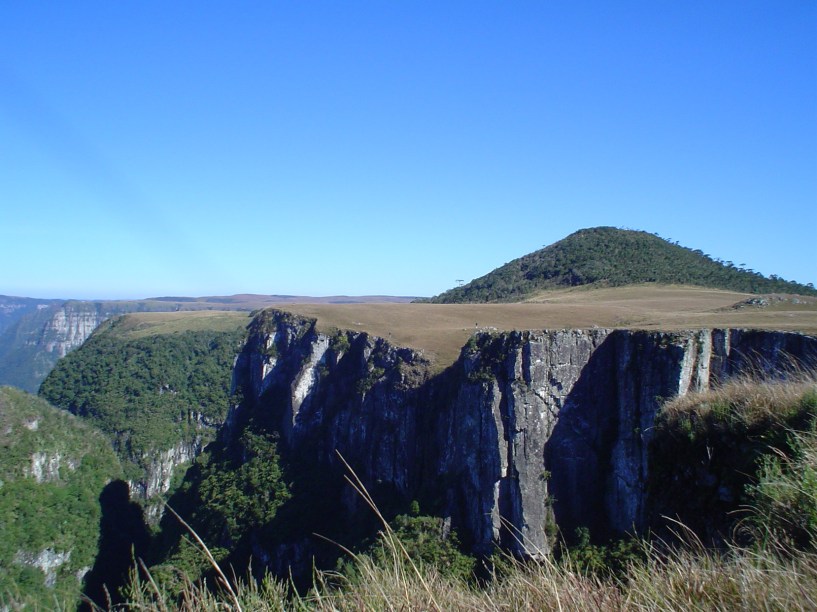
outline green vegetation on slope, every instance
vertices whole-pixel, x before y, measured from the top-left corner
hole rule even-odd
[[[41,399],[10,387],[0,387],[0,607],[7,604],[16,609],[26,603],[34,609],[53,609],[57,601],[69,608],[75,604],[80,592],[82,575],[90,569],[96,556],[101,514],[99,497],[106,483],[121,476],[119,462],[104,437],[81,420],[49,405]]]
[[[245,333],[243,326],[246,317],[237,317],[228,325],[221,318],[213,319],[214,329],[201,328],[204,318],[182,313],[131,316],[105,322],[81,348],[62,359],[40,387],[40,395],[55,405],[90,421],[111,437],[123,461],[131,464],[128,475],[138,478],[155,451],[168,450],[181,442],[190,443],[199,436],[206,443],[214,434],[214,427],[222,422],[228,411],[232,364]],[[191,324],[198,329],[188,329]]]
[[[386,533],[381,532],[364,545],[362,552],[357,553],[357,559],[346,557],[341,559],[338,564],[339,571],[348,579],[359,580],[359,558],[366,557],[374,564],[385,568],[392,563],[395,545],[411,558],[418,567],[429,568],[449,578],[459,580],[465,583],[474,581],[474,574],[477,562],[475,558],[462,552],[457,534],[446,527],[445,521],[440,517],[420,515],[418,504],[414,501],[411,513],[398,515],[389,523]]]
[[[796,293],[806,295],[817,295],[815,288],[772,276],[768,278],[751,270],[742,269],[731,262],[721,262],[698,250],[693,250],[674,244],[647,232],[601,227],[581,230],[547,247],[514,260],[467,284],[447,291],[431,299],[433,303],[502,302],[519,301],[543,290],[591,284],[617,286],[652,282],[656,283],[694,285],[751,293]]]
[[[276,436],[255,433],[248,427],[238,440],[225,444],[219,440],[212,443],[198,457],[169,502],[173,507],[208,545],[217,560],[236,568],[247,568],[251,554],[252,536],[269,525],[274,520],[279,509],[290,497],[290,491],[283,476]],[[207,573],[210,568],[175,517],[164,515],[152,560],[157,564],[150,570],[157,576],[173,582],[178,568],[183,569],[187,575],[196,578]]]

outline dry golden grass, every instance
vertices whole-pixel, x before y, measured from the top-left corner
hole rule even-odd
[[[786,375],[786,380],[764,380],[762,373],[756,376],[748,375],[730,379],[722,385],[707,391],[692,393],[676,398],[665,404],[662,410],[665,419],[670,423],[693,412],[698,420],[706,420],[713,411],[727,412],[730,418],[750,426],[758,423],[781,422],[798,411],[802,402],[817,393],[817,372],[793,370]]]
[[[655,551],[646,544],[647,560],[634,562],[620,578],[600,578],[587,575],[568,565],[551,562],[525,563],[508,558],[506,570],[482,588],[443,576],[435,568],[425,566],[414,572],[409,558],[395,549],[393,563],[377,564],[364,555],[356,558],[357,575],[350,579],[332,572],[316,571],[314,587],[302,597],[293,593],[284,582],[268,578],[259,584],[251,580],[234,582],[235,599],[226,592],[213,593],[204,585],[186,581],[180,598],[172,598],[149,577],[137,579],[131,589],[127,609],[168,612],[172,610],[194,611],[243,610],[266,612],[293,610],[338,612],[367,610],[412,611],[577,611],[596,610],[602,612],[624,611],[737,610],[813,610],[817,608],[817,558],[812,552],[790,551],[781,556],[772,548],[751,550],[734,548],[719,553],[694,547],[665,554]]]
[[[156,312],[134,313],[123,316],[117,323],[113,333],[131,339],[135,339],[149,336],[188,331],[231,331],[241,329],[250,322],[249,313],[238,311],[179,311],[177,312]]]
[[[546,292],[527,302],[510,304],[285,304],[280,309],[318,319],[319,328],[326,331],[336,328],[363,331],[389,339],[395,344],[423,350],[439,369],[445,367],[456,359],[462,346],[476,329],[494,328],[498,330],[588,328],[595,327],[676,330],[691,328],[740,327],[800,331],[817,334],[817,303],[802,305],[781,303],[767,309],[751,308],[736,310],[731,307],[752,295],[695,287],[641,285],[630,287],[594,289],[581,288]]]
[[[796,551],[790,555],[779,555],[771,550],[757,550],[733,549],[723,553],[688,550],[679,550],[668,557],[652,554],[645,563],[632,566],[624,582],[623,591],[626,596],[622,610],[761,610],[800,611],[817,609],[817,559],[812,552]]]

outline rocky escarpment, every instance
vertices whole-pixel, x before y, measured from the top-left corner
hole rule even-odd
[[[262,421],[281,435],[286,453],[320,465],[337,480],[342,480],[341,454],[379,502],[396,508],[418,499],[424,511],[445,516],[471,550],[487,554],[497,543],[520,555],[537,556],[549,553],[556,528],[569,535],[576,526],[587,526],[595,534],[612,535],[650,527],[649,448],[655,416],[665,399],[699,389],[747,370],[780,372],[794,360],[817,365],[817,339],[799,334],[740,330],[699,330],[668,333],[601,329],[475,334],[453,366],[441,374],[431,377],[421,356],[362,333],[342,332],[330,336],[316,331],[315,322],[276,311],[265,311],[255,319],[233,377],[245,400],[231,413],[229,435],[235,436],[248,420]],[[364,509],[361,500],[347,488],[334,502],[327,498],[339,521],[352,521]]]
[[[314,321],[275,311],[264,311],[253,321],[245,348],[237,358],[234,370],[234,385],[245,400],[228,418],[228,430],[234,433],[245,419],[251,416],[264,421],[281,434],[287,447],[292,450],[309,446],[316,454],[315,461],[335,465],[338,453],[350,460],[367,482],[386,483],[402,496],[406,496],[419,477],[417,439],[421,405],[427,405],[427,361],[410,349],[393,347],[384,340],[362,333],[338,332],[332,336],[316,332]]]
[[[30,340],[30,344],[36,342],[46,351],[62,358],[70,351],[80,346],[101,323],[111,317],[114,313],[104,309],[98,304],[90,308],[84,304],[80,306],[69,302],[57,309],[43,327],[41,337]]]
[[[10,325],[0,337],[0,383],[13,385],[31,392],[36,392],[40,383],[52,369],[58,360],[83,344],[95,329],[104,321],[114,316],[137,309],[133,303],[67,301],[69,302],[41,304],[39,308],[24,315]]]

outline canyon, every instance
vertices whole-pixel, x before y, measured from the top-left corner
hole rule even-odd
[[[271,309],[256,315],[234,369],[234,385],[244,399],[228,415],[224,436],[236,438],[247,421],[263,422],[280,436],[284,453],[317,462],[332,480],[343,481],[348,465],[375,499],[391,507],[406,507],[415,499],[425,511],[443,517],[471,552],[487,555],[497,544],[522,557],[539,557],[550,554],[557,531],[567,534],[584,526],[602,538],[647,530],[655,519],[650,492],[650,447],[655,419],[664,401],[691,391],[700,391],[741,374],[784,376],[793,368],[817,367],[817,338],[797,333],[732,329],[705,329],[668,332],[600,329],[474,333],[456,362],[441,373],[432,373],[422,354],[361,332],[337,331],[329,335],[318,330],[315,320]],[[351,521],[367,510],[361,497],[347,486],[335,501],[338,521]],[[304,557],[304,540],[289,543],[297,549],[283,556]]]

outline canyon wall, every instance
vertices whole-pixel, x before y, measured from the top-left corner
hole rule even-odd
[[[582,525],[597,534],[615,535],[649,526],[649,443],[656,414],[665,399],[694,390],[706,389],[716,382],[748,370],[782,374],[792,361],[817,366],[817,338],[792,333],[738,330],[695,330],[672,333],[599,329],[475,334],[464,348],[458,361],[444,372],[433,374],[420,354],[363,333],[340,332],[330,335],[318,332],[314,321],[275,311],[264,311],[254,319],[245,347],[235,362],[234,385],[244,399],[229,415],[225,436],[235,435],[249,419],[264,423],[281,436],[285,453],[315,461],[340,480],[346,471],[341,455],[376,499],[396,507],[417,499],[425,511],[444,516],[470,550],[487,554],[497,543],[523,557],[548,555],[557,527],[565,534]],[[336,502],[340,520],[368,511],[359,496],[348,487]]]

